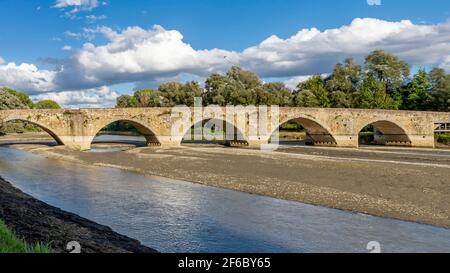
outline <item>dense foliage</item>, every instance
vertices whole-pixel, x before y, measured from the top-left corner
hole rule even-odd
[[[410,66],[395,56],[381,50],[377,50],[366,56],[364,66],[359,65],[351,58],[347,59],[342,63],[335,65],[332,74],[326,77],[316,75],[298,84],[296,90],[290,90],[282,82],[265,83],[254,73],[234,66],[224,75],[214,73],[208,77],[203,88],[196,82],[181,83],[173,82],[162,84],[157,90],[149,89],[138,90],[132,96],[128,95],[120,96],[117,100],[117,107],[168,107],[176,105],[184,105],[193,106],[195,97],[202,97],[205,105],[214,104],[223,106],[228,105],[268,105],[314,107],[383,109],[417,110],[430,111],[450,111],[450,75],[440,68],[435,68],[428,72],[422,69],[414,75],[410,76]]]

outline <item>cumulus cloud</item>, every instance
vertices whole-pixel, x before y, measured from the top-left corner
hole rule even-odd
[[[81,48],[73,48],[70,58],[60,61],[56,71],[40,70],[33,65],[25,64],[18,66],[14,64],[0,65],[0,84],[7,85],[34,92],[41,91],[59,91],[89,89],[121,83],[140,83],[157,82],[161,79],[173,78],[183,74],[201,78],[213,72],[223,72],[233,65],[238,65],[256,72],[263,78],[293,78],[289,84],[301,78],[294,78],[304,75],[330,73],[334,64],[348,57],[354,57],[360,61],[372,50],[381,49],[391,52],[411,64],[440,66],[450,70],[450,22],[431,25],[417,25],[408,20],[393,22],[370,18],[356,18],[348,25],[322,31],[316,28],[303,29],[286,40],[273,35],[256,45],[239,52],[222,49],[196,49],[183,40],[183,36],[178,30],[167,30],[160,26],[155,26],[150,29],[131,27],[121,30],[114,30],[108,27],[86,28],[80,33],[66,32],[67,36],[94,41],[93,36],[102,35],[107,39],[104,44],[85,43]]]
[[[47,99],[53,100],[57,102],[64,108],[100,108],[111,107],[115,105],[117,97],[120,95],[112,90],[105,86],[91,89],[72,91],[57,92],[53,92],[32,96],[33,100],[36,101]]]
[[[5,61],[0,55],[0,65],[4,64],[5,62]]]
[[[391,22],[369,18],[361,19],[357,18],[350,24],[339,28],[322,31],[315,28],[304,29],[288,39],[281,39],[275,35],[270,37],[257,46],[246,49],[242,54],[241,61],[244,66],[257,71],[263,76],[287,76],[304,75],[329,72],[334,64],[349,56],[359,59],[371,51],[377,49],[384,49],[413,64],[438,64],[449,55],[450,41],[450,22],[434,25],[416,25],[408,20],[397,22]]]
[[[23,63],[19,65],[12,63],[2,63],[0,60],[0,86],[6,86],[16,88],[20,90],[24,90],[30,93],[54,91],[56,87],[54,83],[55,77],[58,72],[46,70],[39,70],[35,65],[31,64]]]
[[[447,56],[447,57],[444,61],[440,66],[442,68],[448,72],[450,72],[450,56]]]

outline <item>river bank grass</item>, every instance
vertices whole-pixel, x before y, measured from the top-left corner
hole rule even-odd
[[[0,253],[50,253],[50,249],[48,244],[39,243],[33,244],[28,244],[25,240],[19,239],[15,233],[7,227],[5,223],[0,219]]]

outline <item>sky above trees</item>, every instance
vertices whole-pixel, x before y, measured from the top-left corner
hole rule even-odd
[[[256,72],[265,82],[282,81],[293,87],[312,74],[330,74],[335,64],[350,56],[362,65],[364,56],[373,50],[380,49],[390,52],[412,65],[413,73],[422,68],[440,67],[450,73],[450,1],[381,0],[381,5],[369,5],[367,0],[331,1],[277,1],[251,0],[247,1],[227,0],[193,1],[159,0],[148,1],[92,0],[2,0],[0,6],[0,86],[6,86],[26,92],[36,99],[52,99],[66,107],[94,107],[114,105],[119,94],[132,94],[135,89],[155,87],[166,81],[187,81],[196,80],[202,83],[212,73],[223,73],[235,65]]]

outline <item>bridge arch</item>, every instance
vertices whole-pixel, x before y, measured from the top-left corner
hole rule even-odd
[[[411,146],[412,142],[407,132],[399,122],[383,119],[375,119],[365,123],[357,128],[357,134],[359,134],[359,142],[366,142],[370,141],[374,144],[380,145],[399,146]],[[374,131],[373,139],[361,139],[362,135],[361,133],[364,129],[369,127],[373,125]]]
[[[218,140],[217,143],[233,146],[243,146],[248,145],[248,140],[242,129],[238,128],[229,121],[225,119],[215,118],[207,118],[203,119],[198,119],[195,121],[190,123],[190,127],[185,131],[182,139],[181,144],[190,143],[195,143],[199,142],[200,134],[203,140],[205,130],[209,130],[209,128],[204,128],[207,122],[213,121],[216,125],[221,123],[222,127],[222,131],[214,131],[214,128],[212,128],[214,135],[221,137],[222,140]],[[227,136],[227,128],[233,128],[233,135]],[[201,131],[197,131],[196,128],[201,128]]]
[[[64,143],[54,130],[49,127],[48,126],[36,121],[32,121],[24,118],[8,118],[4,120],[3,120],[1,124],[6,124],[7,122],[11,122],[18,121],[25,122],[34,125],[38,127],[47,133],[55,140],[58,145],[65,145]]]
[[[310,139],[305,142],[310,142],[310,144],[317,145],[332,146],[336,146],[337,142],[331,132],[330,128],[321,122],[310,117],[303,115],[294,115],[296,116],[291,116],[281,119],[278,127],[273,130],[270,138],[272,139],[277,130],[279,131],[280,127],[287,123],[292,122],[296,123],[305,129],[308,139]]]
[[[160,146],[161,144],[158,139],[154,131],[144,124],[142,122],[131,119],[125,118],[113,118],[115,119],[110,119],[106,121],[103,121],[96,126],[93,130],[94,133],[90,142],[91,145],[94,142],[95,138],[103,129],[108,127],[110,125],[118,122],[122,122],[130,125],[136,129],[139,133],[141,135],[146,138],[146,144],[149,146]]]

